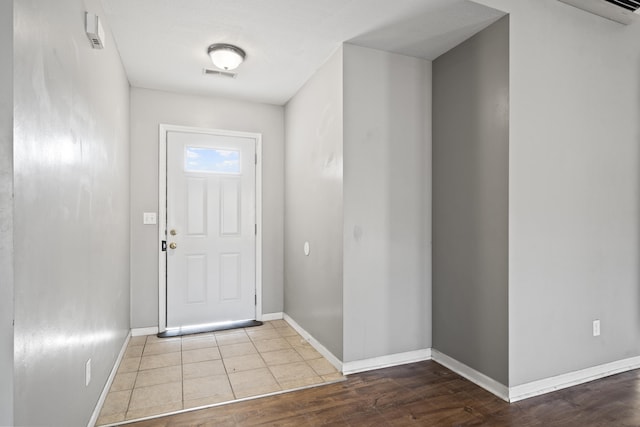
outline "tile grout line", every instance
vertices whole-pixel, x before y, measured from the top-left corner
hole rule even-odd
[[[247,334],[249,341],[253,347],[253,348],[260,358],[261,359],[263,359],[259,350],[250,334],[247,331],[245,327],[245,334]],[[265,367],[267,367],[266,363],[265,362]],[[277,384],[277,382],[274,377],[274,382],[275,380]],[[271,375],[270,369],[269,372]],[[257,368],[255,369],[259,369],[261,368]],[[243,371],[245,372],[249,371],[247,370],[248,371]],[[235,396],[235,391],[234,394]],[[237,394],[236,397],[237,399]]]
[[[126,421],[131,405],[131,403],[138,379],[141,363],[142,365],[142,358],[144,354],[144,351],[146,347],[148,338],[145,338],[145,342],[142,346],[142,352],[140,355],[140,361],[139,361],[137,366],[135,379],[131,389],[131,393],[130,393],[127,405],[127,407],[124,414],[124,421]]]
[[[218,342],[218,338],[214,332],[214,337],[220,358],[221,363],[225,372],[227,383],[235,401],[237,397],[231,383],[227,368],[225,362],[224,364],[224,360],[220,346]]]
[[[290,341],[290,337],[296,337],[301,338],[297,332],[293,335],[289,334],[285,331],[288,325],[284,325],[279,328],[270,323],[267,328],[263,329],[264,332],[271,331],[275,332],[272,337],[265,337],[262,333],[253,334],[249,334],[245,328],[241,329],[242,333],[247,341],[242,340],[240,343],[232,343],[227,345],[247,343],[251,344],[251,348],[259,357],[269,375],[279,389],[275,392],[286,392],[289,387],[285,388],[282,383],[275,375],[272,369],[275,366],[285,366],[301,362],[322,381],[313,384],[310,386],[332,383],[333,381],[325,380],[321,374],[314,368],[295,345]],[[124,414],[124,420],[128,422],[132,404],[134,391],[141,388],[139,383],[142,364],[146,351],[151,351],[150,346],[161,343],[151,339],[154,335],[149,335],[145,339],[141,346],[142,350],[133,381]],[[216,333],[211,334],[214,347],[219,355],[227,382],[226,383],[231,391],[234,400],[242,400],[245,398],[239,398],[237,393],[230,379],[230,375],[235,372],[230,372],[226,361],[235,357],[241,357],[249,354],[242,354],[231,357],[225,358],[221,350],[222,346]],[[280,351],[287,351],[291,350],[302,360],[276,364],[272,366],[268,364],[264,354]],[[185,364],[184,353],[186,351],[184,337],[180,337],[179,358],[181,379],[180,383],[181,387],[181,406],[182,410],[186,410],[185,380]],[[261,351],[256,343],[271,340],[283,340],[286,342],[286,348],[272,349],[268,351]],[[165,352],[164,350],[159,350],[154,347],[153,351],[160,351],[156,353],[147,356],[161,356],[170,353],[174,351]],[[307,377],[295,378],[298,380],[303,380]],[[319,355],[318,359],[322,359],[322,355]],[[199,350],[199,347],[191,350]],[[213,361],[218,359],[206,359]],[[289,335],[282,335],[284,333]],[[211,389],[212,392],[216,390]]]
[[[287,339],[286,341],[286,337],[282,336],[280,332],[279,333],[278,328],[275,328],[277,333],[280,338],[287,342],[288,345],[304,360],[302,357],[295,349]],[[281,390],[284,390],[284,385],[276,377],[276,380],[280,386]],[[295,362],[288,362],[285,364],[289,365],[292,363],[297,363]],[[274,375],[272,370],[270,369],[271,372],[275,379],[275,375]]]
[[[258,354],[262,360],[270,374],[280,389],[281,392],[283,389],[282,385],[278,380],[273,373],[272,369],[271,371],[271,366],[269,366],[263,356],[263,352],[262,352],[256,347],[258,346],[255,347],[258,352]],[[278,335],[279,337],[279,332]]]
[[[218,345],[218,349],[220,354],[221,362],[225,371],[226,379],[227,377],[227,383],[228,383],[235,400],[239,399],[238,398],[232,384],[230,380],[230,376],[228,371],[226,363],[224,361],[224,357],[220,348]],[[243,332],[246,336],[246,332],[243,328]],[[217,339],[216,337],[216,341],[217,343]]]

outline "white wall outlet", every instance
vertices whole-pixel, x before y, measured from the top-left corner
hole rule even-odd
[[[157,224],[157,216],[155,212],[147,212],[143,213],[143,224],[146,225],[153,225]]]
[[[600,320],[594,320],[593,323],[593,336],[600,336],[601,331],[600,328]]]
[[[90,384],[91,378],[91,359],[88,359],[85,366],[85,386],[87,386]]]

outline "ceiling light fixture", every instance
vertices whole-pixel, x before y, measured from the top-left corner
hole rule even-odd
[[[208,47],[207,52],[211,59],[214,65],[220,69],[227,70],[232,70],[238,67],[243,62],[246,57],[246,53],[240,48],[236,46],[228,44],[213,44]]]

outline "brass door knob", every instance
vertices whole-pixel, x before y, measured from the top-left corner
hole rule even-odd
[[[173,242],[169,244],[170,249],[175,249],[177,248],[177,244]]]

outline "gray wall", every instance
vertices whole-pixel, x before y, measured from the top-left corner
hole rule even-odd
[[[13,425],[13,318],[14,304],[13,249],[13,1],[0,2],[0,425]]]
[[[511,16],[510,158],[509,192],[510,234],[509,240],[510,382],[512,386],[604,363],[640,355],[640,269],[640,120],[640,24],[624,26],[556,1],[537,1],[481,0],[483,4],[509,12]],[[601,319],[602,335],[594,338],[591,332],[593,319]]]
[[[167,124],[262,133],[263,169],[262,177],[263,189],[263,248],[263,273],[262,277],[263,295],[263,313],[283,312],[283,221],[284,197],[284,107],[218,98],[184,95],[132,87],[131,94],[131,321],[132,328],[158,327],[158,228],[153,225],[142,225],[143,212],[158,212],[158,145],[159,124]]]
[[[431,273],[430,266],[431,160],[431,62],[347,44],[344,48],[344,362],[431,348]]]
[[[433,348],[504,384],[508,385],[508,273],[509,85],[509,20],[507,16],[438,58],[433,63]]]
[[[87,424],[129,330],[129,86],[112,38],[108,36],[105,50],[92,50],[84,30],[84,13],[86,9],[100,13],[99,2],[74,0],[23,0],[15,3],[14,161],[15,207],[14,225],[15,311],[15,392],[14,419],[16,425],[82,426]],[[85,364],[90,357],[92,361],[92,381],[85,387]]]
[[[337,357],[342,360],[343,346],[342,288],[343,260],[342,235],[343,231],[342,176],[343,142],[342,89],[342,49],[339,49],[288,103],[285,108],[286,137],[285,164],[285,275],[284,311]],[[310,242],[310,256],[304,256],[303,247],[305,241]]]

